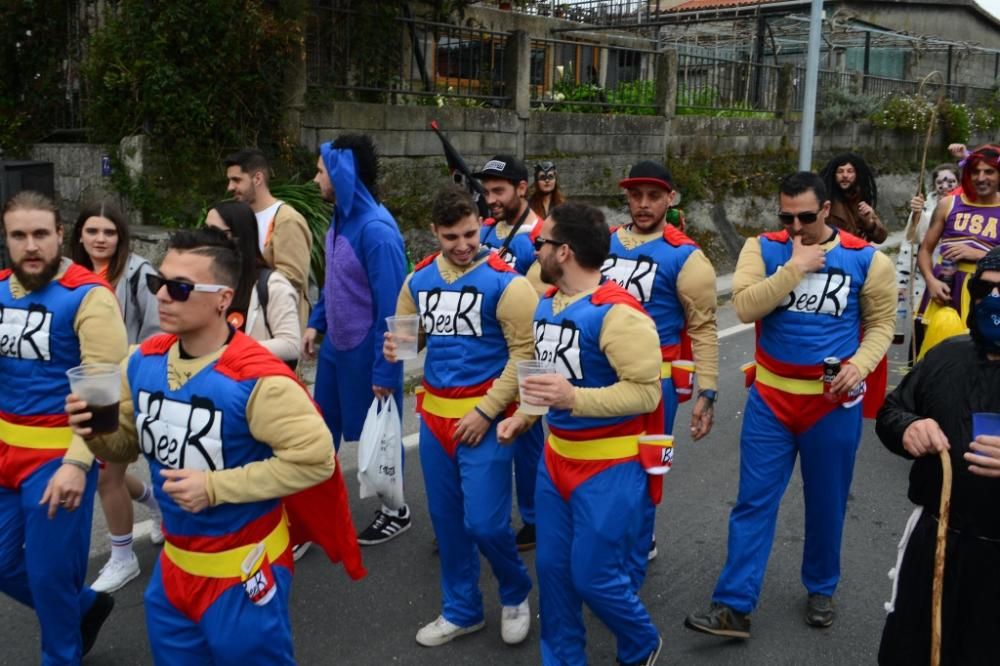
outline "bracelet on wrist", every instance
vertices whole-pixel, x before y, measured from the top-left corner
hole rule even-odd
[[[698,397],[707,399],[711,403],[715,403],[718,395],[716,390],[708,389],[704,389],[699,392]]]
[[[65,458],[62,460],[62,464],[68,464],[77,467],[85,472],[89,472],[91,467],[80,461],[73,459],[69,459]]]
[[[493,418],[489,416],[481,409],[477,406],[473,408],[480,416],[489,422],[493,422]]]

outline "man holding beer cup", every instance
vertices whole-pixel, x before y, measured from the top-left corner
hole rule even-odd
[[[545,665],[586,663],[586,639],[581,607],[584,601],[615,635],[619,663],[653,665],[661,647],[660,637],[638,595],[630,562],[646,523],[650,484],[639,456],[640,440],[651,424],[654,432],[662,432],[662,414],[656,413],[657,423],[650,423],[650,413],[658,408],[661,397],[659,340],[654,323],[633,296],[600,273],[609,250],[610,234],[601,212],[591,206],[568,203],[554,208],[534,242],[543,281],[556,285],[541,301],[535,314],[535,359],[553,364],[553,371],[523,380],[521,409],[498,426],[500,441],[512,441],[534,421],[522,405],[546,406],[550,432],[539,468],[536,490],[537,524],[537,572],[541,598],[542,661]]]
[[[488,248],[480,245],[480,218],[470,194],[456,185],[448,185],[438,193],[432,208],[432,229],[442,249],[419,263],[405,281],[398,298],[396,316],[419,316],[426,342],[423,391],[418,397],[418,408],[422,416],[419,443],[430,515],[439,547],[443,604],[441,616],[418,631],[416,641],[427,648],[442,645],[457,637],[482,629],[485,623],[479,583],[479,552],[488,560],[499,585],[501,604],[501,637],[506,644],[522,643],[530,629],[530,577],[518,554],[510,524],[513,448],[497,442],[496,424],[517,397],[517,363],[532,356],[532,314],[538,299],[531,284]],[[387,332],[383,348],[386,360],[397,362],[398,340]]]
[[[840,546],[855,457],[861,436],[862,400],[868,380],[865,412],[873,416],[884,395],[884,374],[881,387],[872,373],[884,357],[894,333],[896,294],[892,261],[863,240],[829,224],[830,197],[821,177],[806,171],[787,176],[780,185],[778,217],[784,229],[748,239],[741,252],[733,280],[733,305],[742,322],[757,322],[755,379],[749,391],[741,435],[739,494],[729,520],[728,558],[718,581],[708,610],[687,616],[687,628],[723,637],[749,638],[750,614],[757,605],[774,534],[780,501],[794,467],[796,457],[800,457],[805,499],[805,535],[801,579],[808,593],[804,618],[811,627],[829,627],[834,621],[833,595],[840,578]]]
[[[145,287],[156,295],[163,334],[146,340],[122,363],[119,427],[116,433],[100,435],[91,427],[92,407],[73,392],[64,405],[74,432],[96,454],[110,461],[131,462],[144,453],[162,512],[165,543],[144,598],[148,635],[155,663],[294,664],[293,647],[288,614],[293,540],[304,536],[321,544],[332,559],[342,557],[352,578],[363,575],[342,481],[336,468],[331,436],[309,395],[285,364],[249,337],[230,327],[225,318],[242,267],[234,243],[216,229],[176,232],[158,273],[148,275]],[[320,534],[312,528],[319,523],[326,525]],[[308,496],[297,493],[318,486]]]
[[[41,624],[42,664],[76,664],[92,646],[99,629],[114,605],[113,597],[84,587],[97,476],[92,455],[81,442],[73,441],[61,401],[70,388],[66,371],[81,364],[118,364],[126,353],[126,333],[113,290],[92,272],[60,256],[62,229],[58,208],[47,196],[25,190],[11,198],[4,207],[3,228],[13,267],[0,273],[0,460],[0,591],[35,610]]]

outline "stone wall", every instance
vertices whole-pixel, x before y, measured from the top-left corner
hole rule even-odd
[[[33,160],[53,162],[54,168],[54,186],[58,203],[65,220],[73,220],[78,212],[81,205],[111,195],[109,178],[102,176],[101,157],[108,154],[108,149],[102,145],[71,143],[46,143],[33,145],[30,155]]]

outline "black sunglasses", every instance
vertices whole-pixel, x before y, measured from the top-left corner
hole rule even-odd
[[[986,280],[980,277],[971,277],[968,282],[968,289],[970,296],[973,300],[977,300],[982,299],[990,295],[996,290],[1000,290],[1000,282],[995,282]]]
[[[793,224],[796,218],[803,224],[810,224],[816,222],[819,217],[819,211],[815,212],[803,212],[796,214],[795,213],[779,212],[778,217],[780,221],[783,225],[789,225]]]
[[[183,281],[165,278],[159,274],[150,273],[146,275],[146,285],[151,294],[156,295],[165,285],[167,293],[172,300],[181,302],[187,301],[193,291],[201,292],[216,293],[228,288],[224,285],[212,284],[199,284]]]
[[[533,240],[533,245],[535,252],[540,251],[545,244],[551,244],[557,246],[566,245],[570,245],[563,241],[548,239],[538,236]]]

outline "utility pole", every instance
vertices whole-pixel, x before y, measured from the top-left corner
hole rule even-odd
[[[812,0],[811,5],[810,25],[804,99],[798,163],[799,170],[806,171],[811,171],[814,133],[815,129],[815,119],[822,23],[822,12],[823,0]]]

